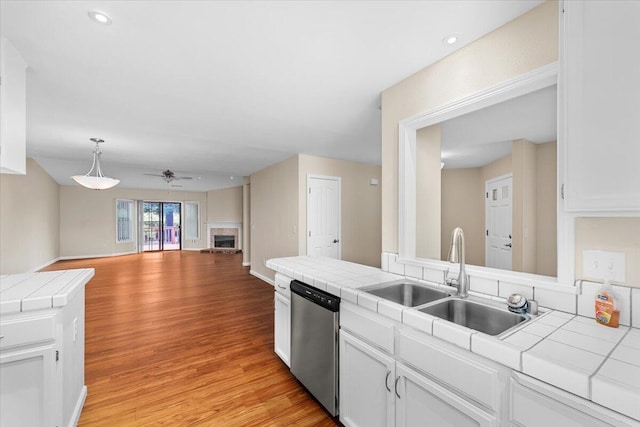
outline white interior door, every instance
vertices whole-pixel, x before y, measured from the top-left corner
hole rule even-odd
[[[340,197],[341,181],[339,177],[310,176],[310,174],[307,178],[307,255],[312,256],[325,256],[340,259],[341,255],[340,234],[340,216],[341,212]]]
[[[486,247],[485,251],[486,265],[488,267],[510,270],[512,269],[512,195],[513,191],[512,176],[508,175],[503,177],[497,178],[486,182]]]

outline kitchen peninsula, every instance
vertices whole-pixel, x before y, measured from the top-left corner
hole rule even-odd
[[[634,356],[640,349],[640,330],[637,316],[615,330],[600,326],[591,318],[542,306],[538,316],[497,336],[488,335],[375,296],[362,290],[374,285],[403,280],[451,292],[455,290],[442,284],[394,274],[375,268],[333,259],[300,256],[268,260],[267,266],[276,272],[276,298],[287,286],[287,282],[295,279],[341,298],[340,330],[340,418],[344,425],[360,425],[372,415],[360,410],[365,407],[376,408],[375,419],[395,420],[395,425],[403,425],[414,416],[440,416],[446,422],[498,425],[516,422],[522,425],[546,425],[563,420],[562,425],[640,425],[640,412],[635,404],[640,398],[640,365]],[[507,304],[504,297],[480,293],[472,283],[471,297]],[[280,328],[289,329],[285,316],[276,320],[276,337]],[[581,283],[577,283],[573,296],[581,305]],[[362,387],[367,377],[374,377],[375,388]]]
[[[87,388],[84,383],[84,333],[85,287],[95,273],[93,268],[9,275],[0,276],[0,408],[0,425],[6,426],[29,425],[45,425],[72,426],[77,424],[87,393]]]

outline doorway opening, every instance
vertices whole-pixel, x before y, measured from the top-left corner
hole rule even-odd
[[[143,201],[144,240],[143,251],[149,251],[181,250],[181,203],[175,202],[153,202]]]

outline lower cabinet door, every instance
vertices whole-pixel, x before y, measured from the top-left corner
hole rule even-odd
[[[59,425],[59,405],[57,401],[59,393],[56,393],[56,372],[55,350],[54,343],[21,350],[4,352],[0,357],[0,426],[27,426],[31,427],[44,426],[49,427]]]
[[[393,390],[395,374],[395,362],[392,357],[341,330],[340,335],[340,399],[339,404],[340,420],[346,427],[381,427],[394,425],[394,395]]]
[[[274,302],[274,352],[283,360],[286,365],[290,367],[290,299],[276,292]]]
[[[396,363],[396,370],[396,427],[436,426],[440,427],[493,426],[497,425],[496,418],[472,404],[466,400],[414,371],[401,363]]]

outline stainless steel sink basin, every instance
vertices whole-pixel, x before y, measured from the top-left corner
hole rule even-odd
[[[450,294],[413,283],[407,283],[406,282],[382,286],[364,291],[369,293],[394,302],[410,307],[414,307],[445,298],[450,296]]]
[[[460,325],[482,332],[489,335],[498,335],[522,322],[529,320],[529,317],[477,303],[472,301],[460,299],[449,299],[418,310],[420,311]]]

